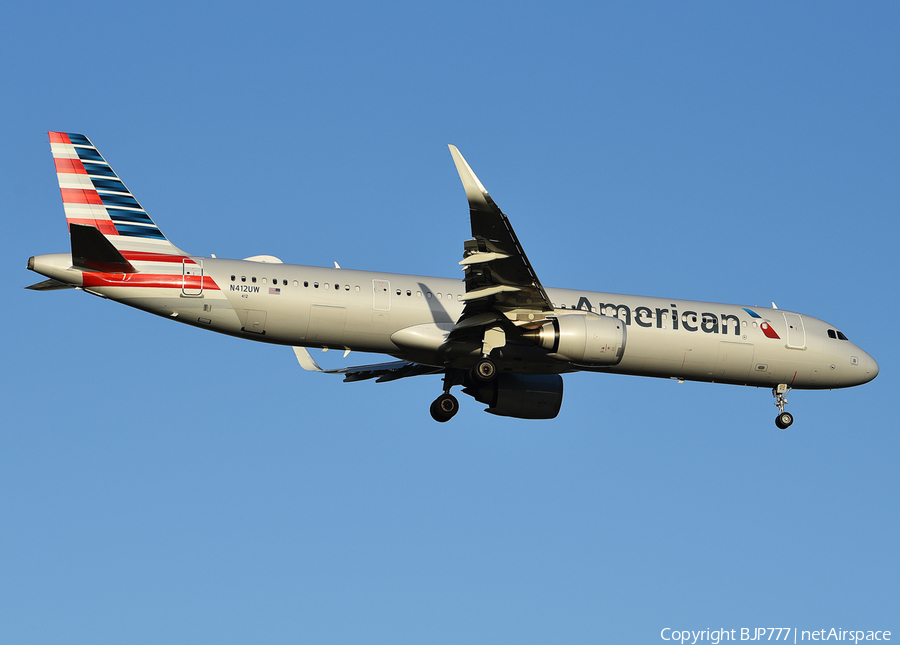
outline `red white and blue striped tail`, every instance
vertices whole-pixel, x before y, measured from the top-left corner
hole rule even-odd
[[[81,134],[54,132],[48,132],[66,217],[68,225],[76,224],[92,226],[100,231],[118,251],[133,251],[128,256],[139,256],[145,253],[152,254],[185,256],[184,252],[171,244],[88,138]]]

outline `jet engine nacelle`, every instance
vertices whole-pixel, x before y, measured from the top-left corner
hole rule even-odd
[[[561,408],[563,391],[563,378],[557,374],[544,374],[538,375],[501,372],[491,381],[482,383],[472,382],[463,391],[489,407],[485,410],[494,415],[528,419],[551,419],[557,416]]]
[[[624,322],[617,318],[585,312],[562,315],[552,319],[525,335],[550,352],[550,358],[584,365],[613,366],[621,361],[626,343],[626,331]]]

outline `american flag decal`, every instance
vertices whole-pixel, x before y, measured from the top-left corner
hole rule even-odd
[[[269,294],[272,295],[280,295],[280,288],[271,288],[270,286],[269,290]]]

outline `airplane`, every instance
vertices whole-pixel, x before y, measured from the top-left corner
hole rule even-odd
[[[789,390],[842,388],[864,384],[878,376],[878,363],[832,324],[804,314],[771,308],[543,287],[509,222],[456,147],[448,146],[468,200],[472,237],[463,243],[463,280],[433,277],[286,264],[269,254],[237,260],[189,255],[169,241],[88,138],[81,134],[49,132],[49,139],[70,236],[71,252],[31,256],[26,267],[48,279],[26,288],[41,291],[73,288],[199,328],[256,341],[293,347],[299,365],[308,371],[343,375],[345,383],[373,378],[382,382],[420,375],[443,375],[442,392],[429,408],[437,422],[446,422],[459,411],[459,402],[450,390],[457,385],[494,415],[526,419],[553,419],[561,410],[564,373],[586,371],[771,388],[779,411],[775,426],[786,430],[794,419],[785,409]],[[384,363],[334,369],[321,369],[307,349],[374,352],[394,358]]]

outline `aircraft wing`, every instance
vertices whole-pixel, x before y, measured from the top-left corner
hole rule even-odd
[[[459,340],[465,337],[483,338],[486,328],[512,319],[529,321],[553,312],[553,306],[525,253],[507,217],[496,204],[456,147],[450,144],[450,151],[466,193],[469,204],[472,238],[464,243],[464,256],[460,263],[465,269],[465,294],[459,298],[464,304],[463,312],[451,331],[448,340]],[[446,368],[405,361],[398,361],[327,370],[317,364],[305,347],[293,347],[297,360],[304,369],[321,373],[343,374],[345,383],[375,378],[378,383],[414,376],[445,373]]]
[[[498,207],[456,147],[450,144],[449,148],[467,196],[470,212],[472,239],[465,241],[463,259],[459,264],[465,267],[465,304],[463,312],[454,330],[456,336],[464,330],[485,326],[504,318],[506,313],[515,312],[515,316],[553,312],[553,306],[528,259],[507,217]]]
[[[327,370],[320,367],[304,347],[294,347],[294,352],[300,364],[305,370],[331,374],[340,374],[344,376],[344,382],[352,382],[375,378],[377,382],[381,383],[408,377],[423,375],[440,374],[444,372],[443,368],[419,364],[407,361],[395,361],[383,363]]]

